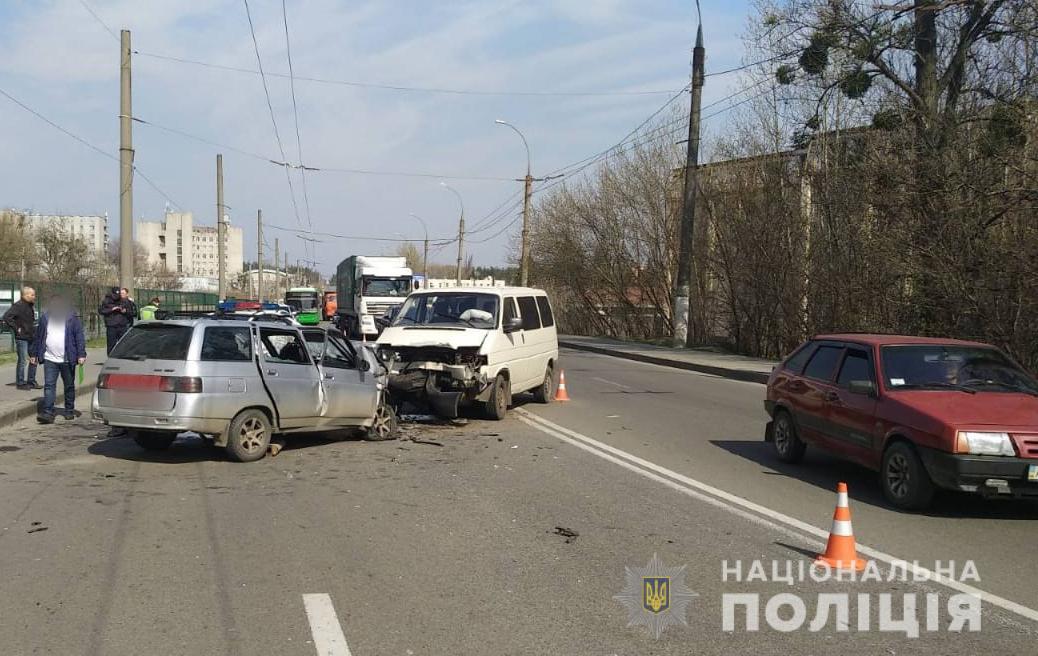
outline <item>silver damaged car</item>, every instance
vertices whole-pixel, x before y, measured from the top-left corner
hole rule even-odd
[[[336,329],[304,328],[277,321],[235,321],[226,318],[138,322],[118,343],[101,370],[92,404],[93,415],[111,426],[126,428],[140,447],[154,451],[168,448],[180,432],[197,432],[225,449],[232,459],[245,462],[263,458],[273,435],[354,428],[364,429],[369,439],[389,439],[396,431],[396,417],[386,395],[386,369],[368,348],[358,349]]]

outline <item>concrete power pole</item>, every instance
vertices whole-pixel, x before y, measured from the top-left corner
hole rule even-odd
[[[274,272],[275,276],[273,296],[272,300],[276,302],[281,298],[283,298],[280,294],[281,283],[279,270],[280,254],[279,238],[275,238],[274,251],[275,249],[274,260]]]
[[[262,210],[257,210],[257,270],[258,275],[257,280],[257,299],[261,304],[263,301],[263,278],[264,274],[263,265],[263,233]]]
[[[524,287],[528,286],[529,279],[530,257],[529,220],[529,214],[532,191],[533,178],[528,168],[525,178],[524,198],[521,239],[520,282],[520,286]]]
[[[226,299],[226,228],[224,216],[223,164],[222,154],[217,154],[216,161],[217,207],[218,269],[218,298],[221,302]]]
[[[132,142],[131,55],[132,57],[130,30],[121,30],[120,84],[120,268],[119,272],[120,286],[128,289],[133,295],[134,283],[133,214],[133,164],[134,154]]]
[[[704,85],[704,69],[705,49],[703,43],[702,25],[700,20],[693,55],[693,72],[691,90],[691,109],[689,123],[680,235],[676,290],[673,314],[675,346],[693,346],[695,341],[694,331],[690,330],[690,299],[693,276],[694,234],[696,203],[698,192],[698,162],[700,139],[700,124],[702,89]]]

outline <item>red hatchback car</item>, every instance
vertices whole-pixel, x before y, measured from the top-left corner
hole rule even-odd
[[[765,407],[772,419],[767,425],[765,440],[772,442],[780,460],[791,463],[801,461],[807,445],[816,446],[880,472],[880,482],[887,501],[900,508],[917,510],[927,507],[936,488],[972,492],[987,496],[1038,497],[1038,381],[993,346],[975,342],[902,336],[855,334],[820,335],[808,341],[776,367],[768,381]]]

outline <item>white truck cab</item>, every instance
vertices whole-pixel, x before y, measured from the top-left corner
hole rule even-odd
[[[411,294],[390,326],[384,329],[377,341],[379,356],[390,368],[389,384],[395,399],[427,403],[438,415],[456,417],[460,404],[481,403],[486,414],[493,419],[503,419],[514,393],[532,391],[537,402],[546,403],[553,399],[558,356],[557,332],[550,302],[544,290],[522,287],[476,288],[460,287],[417,291]]]

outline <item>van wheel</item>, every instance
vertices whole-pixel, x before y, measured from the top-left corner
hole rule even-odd
[[[396,434],[398,426],[396,413],[383,394],[375,413],[373,423],[365,432],[365,439],[372,441],[381,441],[393,439]]]
[[[546,368],[544,379],[541,384],[533,390],[534,399],[537,403],[544,404],[550,403],[553,399],[554,395],[554,382],[553,365],[549,363]]]
[[[167,432],[140,430],[133,430],[131,435],[136,444],[142,448],[149,451],[163,451],[169,448],[176,438],[176,434]]]
[[[508,406],[510,385],[507,379],[503,375],[498,375],[495,380],[493,386],[490,396],[485,403],[484,412],[488,419],[497,420],[501,420],[505,417]]]
[[[881,469],[881,484],[885,498],[893,505],[903,510],[922,510],[929,506],[934,494],[934,486],[921,460],[915,450],[906,442],[894,442],[884,452]]]
[[[272,427],[266,415],[258,409],[247,409],[238,414],[232,421],[228,435],[226,450],[231,459],[241,462],[250,462],[258,460],[264,457],[269,446],[272,435]]]
[[[803,458],[807,445],[800,439],[795,425],[789,412],[782,410],[776,414],[772,428],[772,436],[774,448],[779,459],[783,462],[793,464],[800,462]]]

